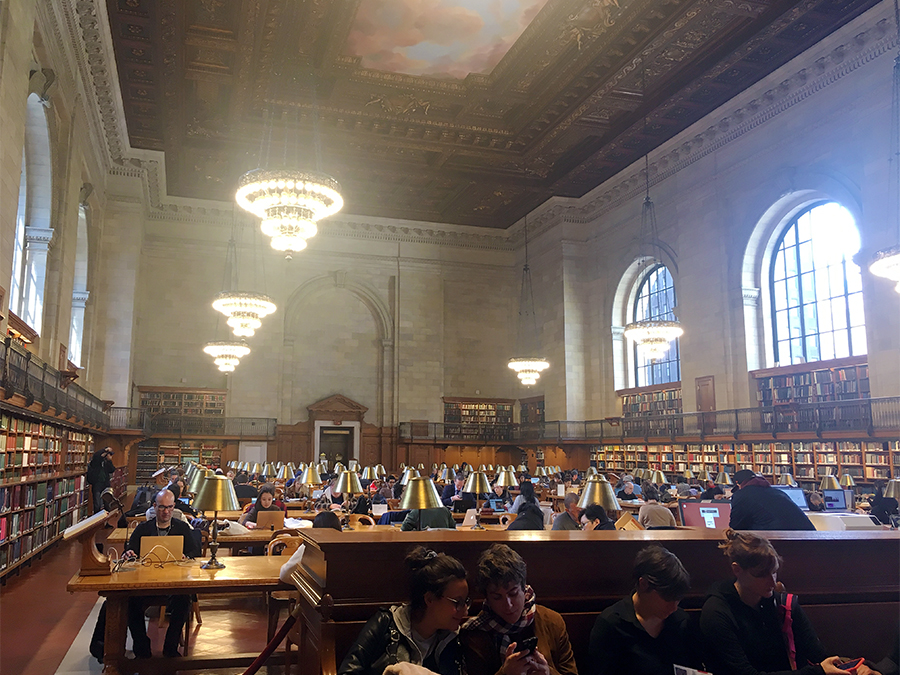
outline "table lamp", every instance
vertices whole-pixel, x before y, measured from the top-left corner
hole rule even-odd
[[[319,472],[316,466],[311,463],[303,472],[299,480],[301,485],[306,486],[311,488],[320,485],[322,482]],[[313,506],[314,502],[311,495],[308,499],[307,513],[313,512]]]
[[[192,494],[196,495],[202,485],[204,480],[210,475],[214,475],[214,471],[207,469],[201,469],[196,471],[195,470],[193,477],[187,486],[186,491]]]
[[[420,510],[425,509],[444,508],[436,487],[430,477],[413,477],[409,481],[403,494],[399,507],[402,510],[413,509]]]
[[[384,466],[380,463],[375,466],[375,467],[378,477],[384,479],[387,474]]]
[[[798,484],[791,473],[783,473],[779,475],[778,484],[797,488]]]
[[[852,488],[856,486],[853,476],[846,472],[840,476],[840,485],[844,488]]]
[[[348,463],[348,469],[352,471],[357,471],[358,473],[359,468],[358,470],[359,465],[358,460],[354,459],[350,459]]]
[[[697,477],[698,481],[702,481],[703,482],[712,480],[711,476],[708,470],[704,469],[698,473]]]
[[[258,475],[263,473],[263,466],[259,463],[253,463],[250,467],[249,473],[252,474]]]
[[[481,506],[479,502],[480,495],[490,493],[491,487],[486,475],[483,471],[474,471],[469,474],[462,492],[474,493],[476,502],[476,525],[471,529],[486,529],[480,524],[481,510]]]
[[[452,467],[453,471],[455,472],[459,472],[460,470],[460,465],[458,464],[454,464]]]
[[[344,470],[338,477],[334,485],[333,490],[342,494],[346,494],[351,496],[365,493],[358,475],[354,470]],[[348,525],[343,529],[352,530],[352,526]]]
[[[730,486],[734,484],[730,476],[726,471],[721,471],[717,476],[715,480],[715,484]]]
[[[370,466],[365,466],[360,477],[363,480],[368,480],[370,481],[378,479],[377,473],[374,468]]]
[[[837,479],[833,474],[826,474],[822,479],[820,483],[820,491],[829,490],[841,490],[840,484]]]
[[[620,507],[612,486],[604,476],[601,475],[591,476],[587,481],[586,481],[577,505],[579,508],[584,509],[593,504],[599,504],[607,511],[619,511]]]
[[[407,467],[401,477],[399,482],[401,486],[406,486],[412,478],[416,478],[419,477],[419,471],[411,467]]]
[[[896,499],[900,502],[900,479],[889,479],[883,491],[883,496],[886,497]]]
[[[421,471],[425,469],[425,464],[420,462],[417,466],[417,468],[420,472]]]
[[[487,467],[487,471],[492,474],[493,474],[495,470],[493,465],[492,464],[488,464]]]
[[[542,466],[537,466],[533,475],[536,477],[540,478],[545,477],[548,475],[546,469]]]
[[[519,464],[516,470],[521,473],[528,473],[528,466],[524,464]]]
[[[263,468],[263,472],[267,479],[271,479],[277,476],[277,470],[274,464],[270,463],[266,463]]]
[[[682,473],[682,477],[689,481],[695,478],[694,474],[693,473],[689,468]]]
[[[399,469],[401,473],[406,470],[406,464],[402,462],[399,465]]]
[[[487,471],[487,468],[485,464],[481,464],[479,467],[478,471],[484,472]]]
[[[439,480],[445,484],[453,481],[455,474],[452,469],[445,466],[441,471],[439,476]]]
[[[343,472],[347,470],[344,464],[338,461],[333,468],[333,473],[339,477]]]
[[[658,469],[651,472],[649,479],[652,483],[658,486],[668,483],[665,474],[660,470]]]
[[[598,472],[595,466],[589,466],[585,473],[585,476],[589,478],[592,476],[594,476],[598,475]]]
[[[194,508],[200,511],[214,511],[214,517],[212,527],[212,539],[210,543],[211,559],[200,567],[206,569],[220,569],[226,566],[217,560],[216,555],[218,547],[217,534],[218,536],[217,515],[218,510],[239,510],[240,506],[235,492],[233,483],[226,476],[214,474],[205,478],[193,502]]]
[[[644,469],[639,467],[633,470],[632,474],[633,478],[638,480],[639,482],[644,476]]]
[[[498,472],[495,484],[508,488],[518,486],[518,482],[514,473],[507,469],[503,469]]]
[[[293,478],[293,473],[288,465],[284,465],[278,469],[275,479],[279,481],[284,482]]]

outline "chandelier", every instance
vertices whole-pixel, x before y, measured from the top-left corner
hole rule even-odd
[[[678,321],[660,320],[646,320],[630,323],[625,327],[624,332],[626,337],[640,345],[645,356],[650,360],[655,361],[661,359],[666,353],[670,347],[670,343],[685,333]]]
[[[252,337],[262,324],[261,319],[275,311],[276,307],[269,297],[258,293],[235,291],[223,291],[217,295],[212,304],[213,308],[220,312],[227,317],[227,323],[233,330],[234,335],[238,337]]]
[[[539,338],[535,309],[531,274],[528,259],[527,216],[526,217],[524,231],[525,240],[524,249],[525,258],[523,270],[518,319],[517,351],[519,355],[509,359],[508,367],[516,372],[517,376],[523,385],[530,386],[535,384],[543,371],[549,368],[549,364],[545,358],[538,356]]]
[[[889,220],[896,223],[898,242],[900,242],[900,52],[894,60],[893,72],[889,168]],[[896,283],[895,291],[900,294],[900,243],[876,252],[869,267],[871,273]],[[897,43],[900,44],[900,2],[894,0],[895,19],[897,24]]]
[[[261,231],[271,238],[271,245],[275,250],[287,252],[289,259],[292,253],[306,249],[307,240],[317,234],[317,221],[338,212],[344,206],[339,183],[332,177],[322,173],[287,169],[266,169],[256,168],[241,176],[236,194],[236,202],[240,207],[262,219]]]
[[[220,371],[225,372],[233,372],[242,358],[250,353],[250,348],[244,341],[215,341],[207,343],[203,350],[207,354],[213,357],[215,363]]]

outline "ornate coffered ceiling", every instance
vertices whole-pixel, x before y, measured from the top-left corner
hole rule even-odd
[[[471,73],[463,78],[409,75],[392,71],[413,67],[384,59],[384,70],[362,67],[373,59],[350,36],[370,0],[106,0],[131,147],[165,151],[167,192],[172,196],[231,201],[239,174],[260,164],[285,162],[320,167],[341,181],[348,213],[427,221],[504,228],[550,197],[583,195],[873,5],[875,0],[547,0],[520,34],[489,73]],[[443,0],[430,3],[458,9],[475,6],[470,2]],[[442,67],[421,64],[432,52],[420,50],[417,68],[438,72]],[[410,9],[425,4],[411,0],[383,0]]]

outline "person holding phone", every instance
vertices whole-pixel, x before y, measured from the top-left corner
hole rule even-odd
[[[564,621],[559,614],[536,603],[534,590],[526,583],[527,565],[520,555],[504,544],[494,544],[479,557],[476,581],[485,598],[482,611],[463,626],[461,637],[468,675],[529,675],[577,675],[577,668]]]

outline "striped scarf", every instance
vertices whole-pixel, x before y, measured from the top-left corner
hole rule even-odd
[[[504,656],[508,646],[514,639],[515,635],[533,623],[536,612],[536,606],[535,593],[530,585],[525,586],[525,601],[522,614],[518,620],[511,625],[491,611],[486,600],[480,613],[466,622],[462,629],[467,630],[480,630],[501,635],[500,646],[500,653]]]

